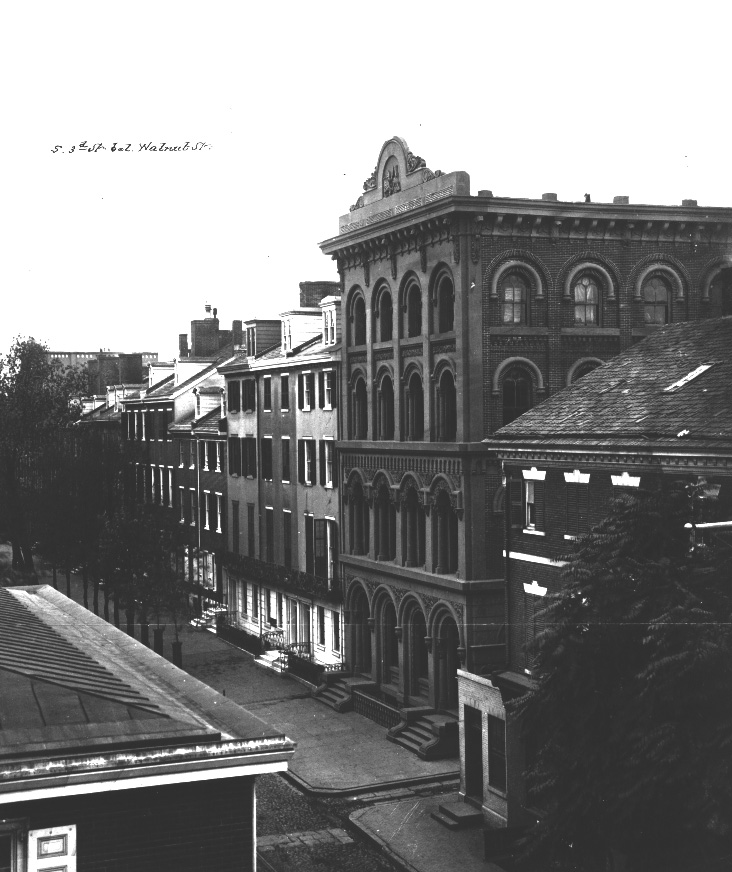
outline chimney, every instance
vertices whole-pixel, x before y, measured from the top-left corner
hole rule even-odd
[[[545,201],[557,201],[558,197],[556,193],[543,193],[541,199]]]
[[[683,199],[682,202],[682,207],[697,207],[698,205],[697,200],[693,199]]]
[[[211,316],[211,305],[207,303],[205,305],[205,310],[206,318],[210,318]]]
[[[629,196],[625,195],[620,196],[614,196],[613,200],[613,204],[618,205],[629,205]]]
[[[188,336],[185,332],[179,335],[179,357],[183,358],[188,357],[189,353],[188,344]]]

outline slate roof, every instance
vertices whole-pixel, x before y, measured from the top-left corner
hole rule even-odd
[[[278,731],[177,668],[136,641],[47,585],[0,589],[0,793],[16,790],[26,782],[83,770],[86,778],[103,779],[106,770],[161,764],[166,753],[171,762],[184,754],[209,768],[215,760],[256,751],[291,753],[293,745]]]
[[[590,440],[599,447],[621,443],[626,446],[662,445],[680,450],[725,448],[732,451],[732,316],[671,325],[662,328],[633,347],[580,379],[573,385],[546,400],[494,434],[486,443],[501,442],[512,445],[519,441],[566,443]]]
[[[197,432],[211,433],[219,435],[219,422],[221,418],[221,410],[217,407],[204,415],[194,423],[193,430]]]

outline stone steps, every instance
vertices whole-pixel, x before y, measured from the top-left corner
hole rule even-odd
[[[455,799],[440,803],[437,810],[431,812],[431,817],[449,829],[456,830],[479,826],[483,825],[483,815],[481,811],[459,799]]]

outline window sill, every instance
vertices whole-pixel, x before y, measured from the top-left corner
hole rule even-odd
[[[579,538],[577,535],[569,534],[564,534],[563,539],[573,541],[578,539]]]
[[[609,336],[620,336],[620,328],[612,328],[597,326],[578,326],[569,327],[561,327],[561,335],[590,336],[600,335]]]
[[[525,534],[539,536],[546,536],[545,531],[538,530],[529,528],[525,528],[521,531]]]
[[[490,335],[548,335],[548,327],[534,327],[523,324],[517,324],[515,325],[497,326],[489,328]]]
[[[642,337],[651,335],[669,325],[672,322],[668,322],[664,324],[647,325],[643,327],[632,328],[631,335],[635,337]]]

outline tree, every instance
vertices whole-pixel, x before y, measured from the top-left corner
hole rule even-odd
[[[576,545],[561,573],[562,591],[549,597],[540,618],[545,624],[535,641],[537,687],[509,705],[524,730],[527,748],[535,749],[529,764],[530,802],[545,813],[524,841],[524,858],[545,868],[588,871],[608,869],[613,855],[623,854],[632,870],[704,868],[703,859],[732,836],[732,598],[729,542],[690,547],[689,521],[698,522],[705,502],[704,485],[678,485],[654,492],[644,492],[616,500],[607,519]],[[693,851],[691,866],[682,865]],[[728,504],[722,511],[732,520]]]
[[[47,348],[31,338],[17,337],[6,357],[0,358],[0,485],[0,527],[11,541],[13,556],[13,568],[22,571],[33,571],[32,545],[40,494],[45,484],[43,476],[50,471],[46,459],[47,445],[60,430],[79,417],[79,409],[69,402],[73,395],[87,392],[88,376],[85,370],[54,367],[47,359]]]

